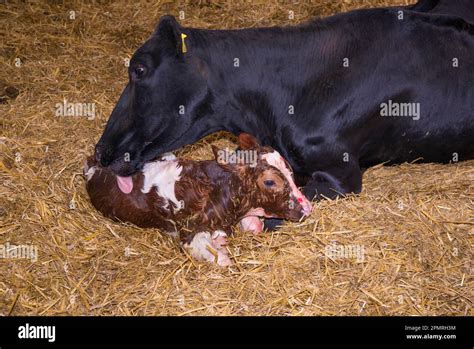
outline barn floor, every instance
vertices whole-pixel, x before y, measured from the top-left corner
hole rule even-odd
[[[124,61],[150,35],[159,16],[184,10],[183,25],[210,28],[234,28],[296,23],[315,16],[323,16],[360,7],[405,4],[409,1],[315,1],[292,5],[290,1],[270,5],[265,1],[230,1],[213,4],[203,0],[175,4],[171,1],[132,1],[46,1],[24,5],[1,5],[0,10],[0,85],[12,85],[21,92],[16,98],[4,98],[0,108],[0,249],[15,245],[27,245],[37,249],[37,258],[21,259],[13,256],[0,260],[0,315],[353,315],[473,315],[474,161],[449,165],[419,164],[372,168],[364,174],[364,189],[361,195],[338,200],[315,203],[314,215],[300,224],[286,224],[280,231],[257,235],[237,233],[228,246],[236,264],[227,269],[196,263],[187,258],[172,239],[153,229],[142,229],[104,219],[89,203],[81,174],[83,161],[90,154],[127,79]],[[198,159],[210,158],[210,144],[232,145],[233,138],[220,132],[178,152],[180,156]],[[56,105],[64,102],[95,103],[95,118],[55,115]],[[295,20],[288,20],[288,11],[294,11]]]

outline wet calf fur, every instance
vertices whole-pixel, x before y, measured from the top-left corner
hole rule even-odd
[[[155,227],[171,233],[178,233],[182,245],[195,259],[216,262],[221,265],[229,265],[230,261],[225,248],[227,236],[232,233],[232,227],[240,221],[242,226],[251,230],[261,230],[259,217],[276,217],[293,221],[297,221],[311,212],[311,204],[298,189],[294,182],[291,168],[279,153],[268,147],[261,147],[252,136],[243,133],[239,138],[239,152],[253,152],[255,162],[246,162],[240,157],[231,158],[233,153],[213,147],[215,160],[203,161],[196,161],[171,158],[146,163],[142,170],[129,177],[118,177],[108,168],[101,167],[93,156],[88,158],[84,171],[87,182],[86,187],[93,205],[105,216],[122,221],[129,222],[141,227]]]

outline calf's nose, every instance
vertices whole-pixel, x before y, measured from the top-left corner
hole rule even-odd
[[[312,210],[312,206],[309,200],[308,200],[302,194],[298,196],[291,195],[291,200],[293,203],[293,207],[297,209],[301,212],[301,214],[305,216],[309,216],[311,214]]]

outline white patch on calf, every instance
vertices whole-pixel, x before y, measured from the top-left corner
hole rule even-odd
[[[303,195],[294,182],[293,177],[285,162],[279,152],[275,150],[271,153],[267,153],[262,155],[262,159],[266,160],[268,164],[278,169],[286,178],[290,185],[293,196],[295,196],[301,204],[306,215],[310,214],[312,210],[312,206],[308,199]]]
[[[175,187],[176,182],[180,180],[180,175],[182,171],[182,167],[175,161],[156,161],[145,164],[145,165],[142,171],[144,176],[143,188],[141,190],[142,193],[149,193],[152,187],[156,187],[157,194],[165,200],[164,208],[168,209],[169,205],[168,201],[170,201],[177,207],[175,211],[179,211],[182,207],[180,201],[176,198]]]
[[[170,161],[175,160],[177,159],[175,155],[171,152],[166,152],[168,153],[164,153],[161,157],[161,161]]]

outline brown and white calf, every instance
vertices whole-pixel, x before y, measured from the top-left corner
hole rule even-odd
[[[252,136],[242,133],[239,137],[239,150],[235,152],[213,148],[215,160],[197,161],[177,159],[173,156],[147,163],[142,170],[130,177],[118,177],[111,170],[101,167],[93,157],[88,158],[84,168],[84,173],[87,180],[86,187],[94,207],[107,217],[132,223],[141,227],[156,227],[171,233],[178,233],[182,245],[194,259],[219,263],[224,266],[231,264],[225,247],[228,235],[232,233],[232,226],[240,222],[243,229],[258,231],[262,229],[260,217],[275,217],[296,221],[310,214],[312,206],[295,185],[290,165],[272,148],[260,146]]]

